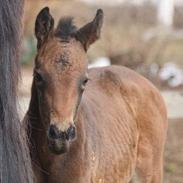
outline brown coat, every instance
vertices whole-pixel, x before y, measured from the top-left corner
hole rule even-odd
[[[61,155],[55,155],[49,152],[46,141],[46,132],[38,115],[36,123],[38,129],[33,131],[32,140],[35,142],[34,147],[38,151],[34,151],[34,157],[41,168],[34,168],[39,172],[42,182],[55,183],[129,183],[136,170],[143,183],[161,183],[163,176],[163,154],[167,128],[167,118],[165,106],[162,98],[156,88],[144,78],[132,71],[124,67],[111,66],[107,67],[94,69],[89,70],[89,76],[90,80],[83,95],[79,109],[76,123],[77,129],[77,139],[71,145],[68,153]],[[29,109],[28,114],[37,108],[36,95],[33,86],[32,102]]]
[[[38,51],[35,64],[31,100],[28,112],[25,118],[29,125],[28,132],[29,132],[31,156],[37,183],[129,183],[136,172],[142,183],[162,183],[163,175],[163,154],[167,128],[167,118],[165,106],[162,98],[156,88],[145,79],[136,73],[124,67],[113,66],[88,70],[86,52],[89,46],[99,38],[103,20],[103,11],[99,9],[94,19],[78,30],[73,24],[71,19],[61,19],[56,29],[54,29],[54,20],[49,12],[49,8],[45,7],[39,13],[36,20],[35,33],[38,43],[37,45]],[[89,76],[88,81],[87,72]]]

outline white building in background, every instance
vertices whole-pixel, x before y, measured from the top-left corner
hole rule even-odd
[[[89,64],[88,68],[90,68],[103,67],[111,65],[111,62],[109,58],[105,57],[100,57],[96,59],[90,64]]]
[[[140,5],[146,2],[150,1],[154,3],[158,0],[79,0],[85,2],[89,4],[93,4],[96,5],[94,4],[102,5],[113,6],[117,6],[121,4],[126,3]]]
[[[171,27],[173,23],[174,11],[174,7],[177,6],[183,6],[183,0],[79,0],[85,2],[92,5],[97,5],[114,6],[118,6],[123,4],[124,3],[132,4],[135,5],[139,6],[143,4],[144,3],[150,2],[156,5],[157,5],[157,19],[160,25],[168,27]]]
[[[78,0],[81,1],[91,4],[99,4],[111,6],[117,6],[121,4],[126,3],[132,4],[141,5],[146,2],[150,2],[154,4],[159,4],[160,1],[163,1],[161,0]],[[183,6],[183,0],[173,0],[175,4],[175,5],[179,6]],[[168,0],[163,0],[165,1],[170,1]]]
[[[158,9],[157,13],[158,12],[157,16],[159,24],[167,27],[171,27],[173,23],[174,12],[174,8],[175,4],[174,5],[174,0],[159,0],[157,4],[158,8]]]

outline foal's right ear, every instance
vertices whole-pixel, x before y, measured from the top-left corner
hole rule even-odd
[[[47,7],[46,7],[42,9],[37,16],[35,24],[35,35],[37,39],[37,48],[39,49],[44,42],[46,40],[53,29],[54,27],[54,20],[52,16],[51,16],[49,12],[49,8]]]
[[[104,14],[103,16],[103,11],[102,9],[98,9],[95,17],[92,21],[81,28],[77,31],[75,36],[77,40],[79,40],[82,44],[86,52],[87,50],[91,44],[95,42],[98,38],[99,40],[102,24],[103,24],[103,20]]]

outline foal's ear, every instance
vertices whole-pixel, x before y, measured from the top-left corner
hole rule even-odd
[[[35,35],[37,39],[37,48],[39,49],[45,40],[46,40],[53,29],[54,27],[54,20],[52,16],[51,16],[49,12],[49,8],[47,7],[46,7],[42,9],[37,16],[35,24]]]
[[[91,44],[95,42],[98,38],[99,40],[102,25],[103,23],[103,11],[102,9],[98,9],[95,17],[92,21],[81,28],[76,32],[76,39],[80,41],[84,47],[85,51],[87,51],[87,50]]]

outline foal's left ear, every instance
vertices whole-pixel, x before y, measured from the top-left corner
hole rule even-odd
[[[102,9],[98,9],[95,17],[92,22],[91,22],[87,24],[83,27],[79,29],[76,33],[76,39],[80,41],[84,47],[85,51],[87,51],[87,50],[91,44],[95,42],[98,38],[99,40],[102,24],[103,24],[103,20],[104,14],[103,16],[103,11]]]
[[[37,16],[35,24],[35,35],[37,39],[37,48],[39,49],[44,42],[46,40],[53,29],[54,27],[54,20],[52,16],[51,16],[49,12],[49,8],[47,7],[46,7],[42,9]]]

